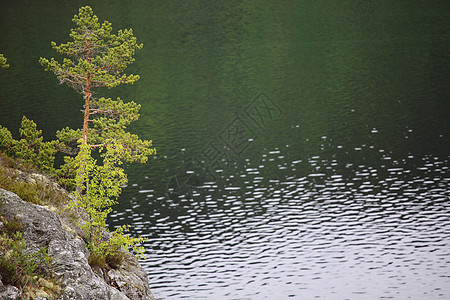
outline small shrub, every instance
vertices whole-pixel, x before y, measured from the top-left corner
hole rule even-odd
[[[18,168],[19,166],[19,164],[12,158],[8,156],[1,152],[0,153],[0,165],[3,166],[7,168]],[[1,135],[0,137],[0,142],[1,140]]]
[[[89,248],[91,255],[89,262],[91,266],[98,266],[102,268],[110,268],[117,269],[123,262],[125,256],[124,251],[128,251],[130,247],[135,251],[137,255],[144,257],[143,250],[145,249],[141,246],[137,246],[138,244],[142,244],[148,239],[140,237],[135,238],[123,233],[128,231],[130,226],[128,225],[124,225],[117,228],[111,235],[110,239],[108,240],[97,241],[89,244],[88,248]],[[99,232],[94,236],[100,236]]]
[[[42,205],[49,203],[59,205],[68,202],[68,196],[62,191],[57,190],[51,183],[46,184],[37,180],[28,183],[26,180],[19,180],[19,172],[12,169],[4,168],[1,167],[2,161],[6,161],[11,165],[11,158],[7,159],[4,155],[0,163],[0,187],[16,194],[23,200],[30,203]]]
[[[66,189],[70,191],[74,190],[76,186],[76,180],[75,182],[76,173],[78,166],[76,163],[74,158],[69,156],[65,156],[64,159],[64,164],[60,166],[60,168],[56,170],[57,180],[58,183]]]
[[[53,167],[56,153],[56,141],[43,142],[42,131],[37,129],[37,124],[23,116],[20,129],[19,130],[21,136],[21,140],[14,140],[9,130],[1,126],[0,127],[0,151],[3,151],[7,155],[20,160],[23,162],[34,166],[40,170],[51,173],[55,172]]]
[[[4,231],[11,236],[15,234],[17,232],[23,232],[24,230],[24,224],[18,220],[18,219],[15,215],[12,220],[6,221],[7,220],[3,217],[1,217],[2,222],[4,223],[3,230]]]
[[[118,269],[123,262],[125,256],[123,251],[120,251],[120,249],[116,249],[115,251],[110,251],[110,252],[105,258],[107,265],[114,269]]]
[[[42,130],[37,130],[37,124],[23,116],[21,127],[19,130],[22,138],[14,144],[13,150],[15,156],[24,159],[25,161],[32,162],[38,169],[49,172],[54,172],[53,164],[54,164],[56,149],[56,141],[44,142],[43,143]]]
[[[3,151],[10,151],[11,147],[14,145],[15,141],[12,137],[11,133],[7,128],[3,127],[0,124],[0,150]]]
[[[91,251],[90,253],[89,260],[89,265],[92,267],[106,268],[106,261],[104,255],[101,253]]]
[[[57,293],[58,289],[57,285],[51,284],[50,278],[44,278],[51,263],[53,259],[47,254],[47,249],[43,247],[34,253],[27,253],[26,248],[26,242],[23,237],[23,224],[19,222],[16,217],[8,221],[2,215],[0,218],[4,225],[0,233],[0,253],[3,253],[0,257],[0,273],[3,283],[13,285],[19,288],[24,295],[25,299],[33,298],[36,293],[43,292],[49,294],[53,294]]]
[[[25,250],[26,244],[21,232],[16,232],[12,238],[7,237],[4,242],[6,253],[0,260],[0,272],[2,276],[2,282],[16,286],[22,289],[33,279],[32,276],[36,267],[35,263],[30,257],[25,254]]]

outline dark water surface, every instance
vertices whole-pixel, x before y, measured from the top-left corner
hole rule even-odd
[[[67,87],[58,86],[52,74],[44,72],[37,62],[40,56],[55,56],[49,41],[66,42],[72,16],[83,3],[90,3],[99,18],[111,21],[115,29],[131,27],[144,47],[129,70],[142,76],[134,86],[102,91],[100,96],[116,96],[142,104],[141,118],[131,129],[143,138],[153,140],[159,154],[147,165],[128,165],[129,183],[109,220],[111,227],[127,223],[134,227],[133,233],[150,238],[146,245],[146,259],[141,262],[148,272],[151,288],[160,299],[450,299],[450,157],[449,48],[450,2],[445,1],[196,1],[2,1],[0,13],[0,53],[5,53],[11,68],[0,72],[0,124],[16,132],[23,114],[35,120],[50,139],[60,127],[81,125],[81,97]]]

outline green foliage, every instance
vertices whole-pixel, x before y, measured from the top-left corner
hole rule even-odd
[[[91,126],[88,131],[87,142],[93,148],[102,148],[110,146],[115,148],[116,153],[123,161],[144,163],[148,160],[148,156],[157,153],[152,146],[152,141],[142,140],[136,135],[131,134],[125,130],[133,122],[138,120],[140,106],[133,101],[126,103],[118,97],[116,101],[103,97],[99,99],[93,99],[90,103]],[[73,146],[82,136],[82,131],[79,129],[75,130],[67,127],[57,132],[57,136],[61,146],[68,153],[74,153],[78,151],[72,150]],[[117,145],[121,145],[119,150]]]
[[[11,154],[12,152],[12,147],[16,142],[12,137],[12,135],[10,131],[7,128],[3,127],[0,124],[0,150],[8,154]]]
[[[24,169],[28,172],[35,169],[51,173],[55,172],[53,167],[56,150],[56,141],[43,142],[42,131],[38,129],[35,123],[24,116],[19,130],[21,137],[20,141],[13,139],[11,134],[8,129],[0,126],[0,165],[6,168],[0,168],[0,187],[15,193],[25,201],[36,204],[43,204],[43,199],[53,203],[60,203],[64,197],[61,192],[55,191],[53,187],[38,181],[31,182],[27,182],[23,180],[18,180],[18,173],[8,168]]]
[[[6,155],[2,152],[0,150],[0,166],[2,166],[6,168],[14,168],[18,169],[19,168],[19,164],[12,158]]]
[[[65,128],[57,132],[60,150],[71,155],[76,155],[75,158],[65,158],[65,163],[58,172],[66,186],[76,186],[73,205],[87,211],[89,218],[79,223],[80,227],[87,233],[89,246],[91,253],[91,265],[117,265],[122,259],[120,248],[134,247],[138,252],[143,253],[143,249],[134,246],[145,241],[141,238],[132,238],[124,234],[126,227],[121,227],[115,231],[110,239],[105,238],[104,233],[107,229],[106,218],[121,192],[121,186],[128,181],[122,166],[123,162],[146,162],[149,155],[156,153],[151,141],[142,140],[137,136],[126,131],[127,127],[139,118],[140,105],[132,101],[126,103],[118,97],[116,101],[109,98],[93,98],[93,91],[102,87],[112,88],[121,84],[132,84],[139,79],[139,75],[127,75],[123,73],[134,60],[135,51],[142,48],[143,44],[138,44],[131,29],[119,30],[116,35],[112,33],[112,25],[107,20],[100,24],[89,5],[80,8],[79,13],[72,18],[76,26],[69,34],[71,41],[58,45],[52,41],[52,47],[65,57],[62,62],[52,59],[40,58],[40,62],[46,71],[52,71],[62,83],[67,84],[83,95],[84,103],[83,129]],[[92,157],[99,157],[98,161]]]
[[[13,216],[15,217],[8,221],[2,217],[1,220],[3,223],[3,231],[10,234],[14,234],[17,232],[23,232],[24,230],[24,224],[20,222],[16,216]]]
[[[20,176],[19,172],[10,168],[18,165],[16,162],[0,153],[0,187],[16,194],[22,199],[27,202],[40,205],[51,204],[59,205],[68,202],[68,198],[66,194],[61,191],[56,190],[51,184],[46,184],[40,181],[36,180],[29,182],[24,177],[23,180],[18,180]]]
[[[0,231],[0,253],[3,253],[0,257],[0,275],[4,284],[10,284],[19,288],[24,294],[25,298],[30,298],[37,290],[46,291],[46,295],[54,293],[57,289],[55,285],[51,284],[49,278],[45,279],[46,271],[50,266],[52,259],[48,254],[46,248],[42,247],[38,251],[31,253],[27,252],[26,245],[22,232],[24,227],[17,219],[7,220],[1,215],[0,220],[4,223],[4,227]]]
[[[9,130],[1,126],[0,127],[0,150],[12,157],[17,158],[25,162],[32,164],[42,171],[53,172],[54,170],[53,166],[56,152],[57,141],[43,142],[42,131],[37,129],[37,125],[32,121],[23,116],[20,129],[19,130],[21,136],[21,140],[14,140]]]
[[[139,75],[130,75],[122,74],[126,67],[134,61],[135,50],[143,48],[143,44],[138,44],[131,29],[119,30],[117,34],[112,34],[112,24],[105,20],[101,25],[89,6],[79,8],[79,14],[74,16],[73,21],[78,27],[71,29],[69,36],[74,40],[58,46],[55,42],[52,42],[52,47],[61,54],[71,58],[65,58],[61,64],[53,58],[49,60],[45,58],[40,58],[39,62],[48,70],[53,71],[61,83],[67,83],[75,89],[83,93],[89,88],[107,87],[111,88],[123,83],[128,84],[132,84],[139,79]]]
[[[121,153],[122,149],[122,144],[113,145],[109,145],[101,151],[102,164],[99,164],[91,155],[91,149],[87,144],[80,145],[81,150],[75,159],[74,163],[83,167],[82,172],[79,172],[76,177],[76,182],[80,189],[74,192],[75,200],[72,205],[75,207],[80,207],[86,210],[89,216],[89,220],[80,223],[80,227],[87,233],[89,245],[88,246],[91,251],[91,256],[90,261],[91,265],[103,266],[107,264],[111,267],[116,267],[122,260],[121,248],[125,249],[132,248],[138,253],[142,254],[144,250],[135,244],[141,244],[145,241],[142,237],[137,238],[133,238],[123,233],[128,230],[127,226],[120,227],[113,232],[111,239],[106,239],[104,235],[105,230],[107,233],[106,218],[111,211],[111,206],[117,203],[116,200],[121,191],[121,185],[125,184],[127,179],[123,169],[119,167],[122,163],[117,153]]]
[[[86,210],[90,217],[89,223],[81,227],[91,233],[93,227],[106,227],[106,216],[111,211],[110,207],[116,203],[115,199],[119,196],[121,190],[120,186],[126,182],[126,176],[122,169],[113,164],[119,162],[117,157],[112,157],[108,151],[102,153],[103,161],[103,165],[99,165],[96,160],[91,157],[91,149],[87,144],[80,145],[81,150],[75,159],[75,163],[82,167],[82,172],[77,173],[76,182],[80,189],[74,192],[75,198],[74,206],[82,208]]]
[[[127,249],[132,248],[138,256],[144,257],[144,247],[136,245],[142,245],[148,239],[141,237],[132,237],[124,233],[129,231],[130,225],[123,225],[123,226],[116,228],[115,232],[112,233],[112,239],[110,239],[110,243],[113,249],[120,247]]]
[[[44,142],[43,143],[42,130],[37,130],[37,126],[33,121],[28,119],[24,116],[22,120],[20,132],[22,139],[15,143],[13,150],[16,156],[32,162],[41,170],[46,171],[53,171],[53,166],[55,158],[56,148],[56,141]]]
[[[48,70],[53,71],[61,83],[65,83],[84,95],[85,103],[83,130],[66,128],[57,132],[57,137],[61,143],[59,145],[60,150],[69,154],[76,154],[78,150],[76,146],[79,139],[83,138],[85,143],[95,147],[121,143],[124,147],[122,154],[124,160],[146,162],[147,156],[154,153],[151,141],[142,141],[135,135],[129,134],[125,130],[130,123],[138,119],[140,106],[134,102],[125,103],[119,98],[115,101],[108,98],[92,99],[92,90],[102,87],[112,88],[120,84],[132,84],[139,79],[139,75],[129,75],[123,74],[128,65],[134,62],[135,51],[142,48],[143,44],[138,44],[131,29],[119,30],[117,34],[112,33],[112,24],[105,20],[101,25],[89,6],[79,8],[79,14],[74,16],[73,21],[78,27],[71,29],[70,37],[74,40],[58,46],[52,41],[52,47],[61,54],[68,57],[61,63],[53,59],[40,58],[40,63]]]
[[[120,266],[123,261],[125,255],[123,251],[132,248],[138,256],[144,257],[144,248],[136,245],[142,245],[147,239],[140,237],[131,237],[127,234],[124,233],[129,231],[129,225],[124,225],[119,227],[111,234],[111,238],[108,240],[100,240],[97,244],[91,243],[90,245],[91,255],[89,259],[89,265],[94,266],[116,268]]]
[[[3,68],[9,68],[9,64],[7,64],[7,60],[2,53],[1,55],[0,53],[0,67]]]
[[[28,282],[36,267],[35,263],[25,254],[25,250],[26,244],[21,232],[16,232],[14,236],[10,237],[6,236],[2,236],[2,244],[1,246],[6,253],[2,257],[0,260],[0,271],[4,284],[11,284],[23,288]]]
[[[57,179],[58,183],[66,189],[70,191],[74,190],[76,186],[76,182],[75,177],[76,177],[76,173],[79,167],[76,163],[77,163],[74,157],[66,156],[64,158],[64,164],[60,166],[60,168],[56,170]]]

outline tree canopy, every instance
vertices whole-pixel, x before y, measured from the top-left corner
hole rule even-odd
[[[66,83],[84,96],[84,116],[81,136],[85,143],[96,144],[96,133],[91,134],[93,142],[89,141],[89,123],[94,122],[92,118],[100,115],[120,119],[120,115],[126,115],[125,119],[130,120],[130,116],[134,114],[133,120],[137,120],[136,113],[136,104],[123,105],[115,104],[109,99],[92,99],[95,92],[102,87],[112,88],[122,84],[132,84],[139,79],[139,75],[128,75],[123,73],[129,64],[133,63],[135,51],[143,47],[133,35],[133,29],[119,30],[117,34],[112,33],[112,24],[105,20],[101,25],[89,6],[79,8],[79,14],[74,16],[73,21],[77,26],[71,30],[69,35],[72,41],[58,45],[54,42],[51,43],[52,47],[66,58],[59,62],[53,58],[49,59],[41,57],[39,61],[46,69],[54,72],[61,84]],[[63,136],[74,138],[81,133],[76,131],[69,134],[65,132]],[[95,124],[100,125],[98,119]],[[120,121],[121,126],[126,124]],[[106,128],[101,124],[102,129]]]

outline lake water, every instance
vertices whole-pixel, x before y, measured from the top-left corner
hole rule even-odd
[[[53,75],[43,71],[37,59],[56,55],[50,47],[50,41],[67,42],[72,17],[83,3],[89,3],[101,20],[108,19],[116,29],[131,27],[144,48],[138,52],[129,72],[142,75],[134,86],[102,91],[101,96],[116,96],[142,104],[141,117],[130,129],[145,139],[152,139],[158,153],[147,165],[128,165],[129,182],[109,220],[111,228],[127,223],[133,226],[133,233],[150,238],[145,245],[146,258],[140,261],[148,272],[151,289],[159,299],[450,299],[450,115],[449,90],[450,2],[441,0],[423,1],[247,1],[25,1],[3,1],[0,13],[0,52],[5,54],[11,67],[0,72],[0,124],[17,134],[22,114],[35,120],[48,138],[52,138],[56,130],[66,126],[79,127],[82,121],[80,96],[65,86],[58,86]]]

